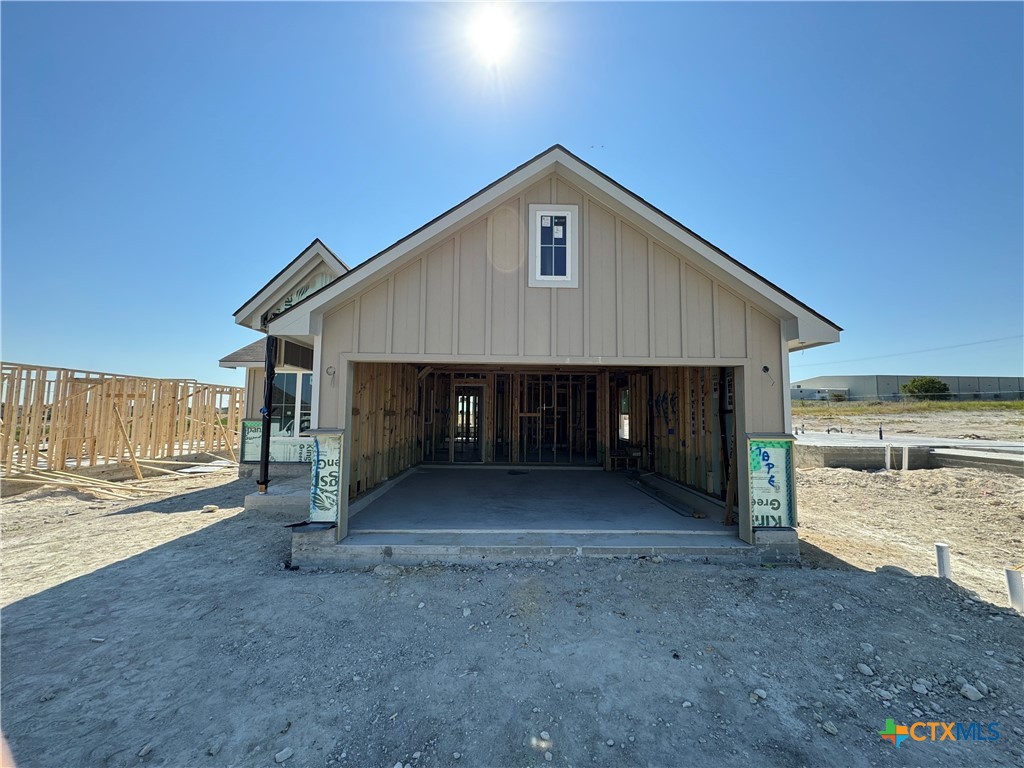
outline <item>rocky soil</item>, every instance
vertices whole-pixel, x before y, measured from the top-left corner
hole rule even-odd
[[[949,543],[954,580],[994,604],[1008,605],[1004,568],[1024,566],[1024,478],[975,468],[870,472],[845,469],[801,469],[796,471],[802,560],[807,565],[871,571],[892,564],[920,576],[936,574],[935,542]]]
[[[58,490],[8,500],[3,504],[2,724],[20,766],[29,766],[585,766],[1024,765],[1024,619],[951,583],[916,574],[906,547],[877,552],[878,571],[846,550],[800,567],[725,567],[650,560],[561,560],[532,565],[504,563],[334,573],[287,570],[289,518],[239,509],[251,483],[211,476],[166,481],[165,494],[140,502],[104,502]],[[892,515],[916,492],[909,480],[842,477],[843,484],[801,475],[801,500],[810,505],[811,487],[840,500],[828,513],[842,520],[846,494],[865,483],[867,500],[893,495]],[[988,740],[884,742],[878,734],[889,718],[905,726],[917,721],[983,723]],[[825,513],[806,512],[808,534],[823,522]],[[1006,492],[983,479],[978,491]],[[927,518],[912,524],[932,538]]]

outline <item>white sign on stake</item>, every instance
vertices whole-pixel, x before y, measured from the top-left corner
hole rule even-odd
[[[795,438],[784,435],[748,435],[748,458],[752,527],[792,527],[795,521],[794,474],[792,453]]]
[[[348,491],[340,487],[342,475],[342,451],[343,429],[316,429],[309,432],[313,435],[314,449],[311,459],[311,483],[309,520],[315,522],[334,522],[338,520],[340,505],[340,494]]]

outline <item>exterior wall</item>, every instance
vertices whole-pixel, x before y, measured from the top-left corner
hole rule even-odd
[[[871,375],[854,375],[850,376],[819,376],[799,382],[804,392],[818,390],[848,390],[850,400],[898,400],[902,398],[900,387],[913,379],[914,375],[875,376]],[[981,399],[986,400],[996,399],[1015,400],[1024,399],[1024,378],[1012,377],[936,376],[947,385],[954,399],[963,400]],[[799,390],[794,390],[794,397],[800,397]]]
[[[748,334],[745,300],[699,269],[700,257],[686,249],[673,251],[553,174],[519,196],[508,199],[427,253],[417,255],[323,319],[324,360],[407,356],[457,362],[478,362],[492,358],[529,359],[538,362],[665,363],[688,359],[699,365],[718,359],[741,360],[746,357]],[[530,203],[576,204],[580,212],[580,288],[536,288],[527,286],[527,215]]]
[[[246,372],[245,389],[245,409],[244,418],[248,420],[261,418],[260,409],[263,405],[264,387],[266,379],[264,368],[248,368]]]
[[[784,393],[789,384],[784,375],[782,361],[783,349],[778,322],[756,309],[751,309],[751,364],[746,385],[749,389],[749,409],[747,415],[747,431],[753,433],[785,432]]]
[[[749,376],[760,415],[754,419],[764,431],[782,431],[785,387],[780,323],[701,267],[704,258],[682,246],[668,247],[615,211],[611,204],[553,174],[519,194],[506,199],[426,252],[412,254],[389,273],[323,317],[320,341],[321,367],[348,361],[370,361],[511,364],[702,366],[768,365],[771,374]],[[555,289],[528,287],[528,210],[531,203],[579,206],[580,287]],[[337,388],[328,377],[321,377],[319,426],[342,426]]]

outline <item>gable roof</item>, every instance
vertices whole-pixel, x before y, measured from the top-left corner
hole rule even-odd
[[[275,332],[273,326],[294,328],[303,324],[295,315],[310,316],[332,304],[339,297],[372,278],[407,253],[462,222],[469,220],[487,206],[498,202],[512,190],[527,185],[533,179],[558,168],[563,168],[586,181],[662,231],[684,243],[713,264],[798,318],[798,335],[809,320],[820,328],[807,334],[809,341],[800,343],[803,348],[836,341],[842,328],[795,297],[734,258],[675,219],[560,145],[555,144],[409,234],[304,298],[278,315],[271,323],[270,332]]]
[[[276,298],[287,292],[289,285],[309,273],[321,263],[336,277],[341,276],[349,271],[349,267],[318,238],[315,239],[240,307],[233,314],[237,324],[252,326],[251,317],[261,318],[263,312],[257,311],[272,302]]]

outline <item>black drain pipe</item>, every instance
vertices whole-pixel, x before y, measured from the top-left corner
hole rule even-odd
[[[265,383],[263,405],[261,409],[262,423],[259,474],[257,481],[258,490],[259,494],[265,494],[269,483],[269,469],[271,426],[271,413],[278,339],[268,334],[266,343],[265,364]]]

